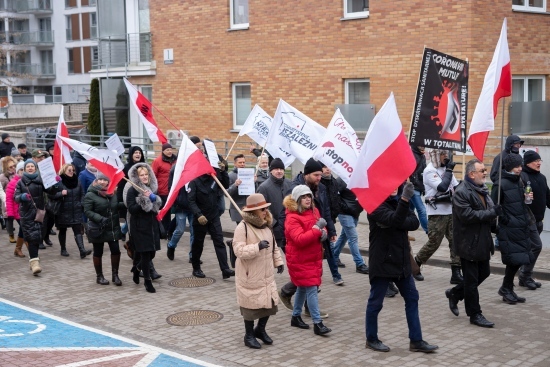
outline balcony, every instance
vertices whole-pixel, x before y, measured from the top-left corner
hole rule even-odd
[[[36,64],[16,63],[11,64],[3,65],[0,66],[0,76],[5,77],[15,78],[30,79],[36,78],[41,79],[51,79],[55,78],[55,64]]]
[[[33,31],[29,32],[25,31],[14,31],[6,33],[0,33],[0,43],[8,43],[14,45],[22,45],[37,46],[50,47],[54,46],[54,35],[53,31]]]
[[[118,72],[123,73],[120,75],[127,75],[124,73],[129,73],[132,75],[155,75],[154,70],[155,68],[152,53],[152,37],[151,33],[135,33],[117,36],[100,37],[98,40],[98,57],[96,62],[92,66],[92,73],[93,77],[100,76],[103,70],[111,75]]]
[[[37,15],[48,14],[53,14],[52,4],[52,0],[15,0],[14,6],[16,12],[23,14],[33,14]]]

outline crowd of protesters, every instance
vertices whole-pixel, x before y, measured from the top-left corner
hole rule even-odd
[[[81,260],[92,254],[97,285],[111,284],[104,275],[102,259],[105,242],[110,250],[111,280],[114,285],[122,286],[119,270],[121,254],[120,240],[132,260],[132,281],[138,285],[142,276],[146,292],[155,293],[154,280],[161,277],[152,263],[163,239],[167,240],[167,258],[174,261],[179,242],[187,228],[190,234],[188,258],[192,266],[192,277],[206,277],[201,266],[206,234],[210,234],[223,280],[235,276],[237,301],[245,324],[244,345],[256,349],[262,348],[257,339],[266,344],[274,343],[266,331],[267,320],[278,311],[279,301],[292,312],[289,324],[300,329],[310,329],[301,315],[311,316],[314,334],[325,335],[333,331],[322,323],[328,314],[320,310],[318,301],[325,258],[335,286],[345,284],[338,269],[346,266],[339,257],[347,242],[358,274],[369,275],[370,288],[365,319],[366,347],[383,353],[391,350],[378,337],[378,316],[385,299],[400,293],[404,300],[411,350],[428,353],[439,349],[423,340],[418,309],[419,294],[414,282],[424,280],[419,267],[428,262],[446,236],[449,244],[452,288],[444,291],[452,314],[459,316],[458,302],[463,301],[471,324],[483,327],[494,327],[481,312],[478,288],[490,273],[489,260],[495,249],[492,232],[506,268],[502,286],[496,291],[508,305],[527,301],[514,291],[514,279],[517,273],[520,286],[534,291],[542,285],[533,279],[533,270],[542,247],[540,236],[545,209],[550,207],[550,193],[545,176],[540,171],[542,160],[537,152],[529,151],[522,157],[518,152],[523,142],[515,134],[507,138],[505,148],[494,160],[491,172],[492,191],[486,185],[487,170],[481,161],[473,159],[464,166],[464,178],[460,183],[454,174],[455,164],[450,151],[430,149],[427,161],[424,147],[411,146],[417,165],[409,180],[398,188],[375,210],[367,215],[369,226],[369,253],[368,266],[359,251],[360,240],[356,227],[363,210],[353,192],[321,162],[311,159],[294,179],[286,179],[284,162],[258,149],[250,149],[256,155],[254,195],[241,194],[239,170],[247,165],[244,154],[235,155],[233,171],[221,155],[214,174],[199,176],[180,189],[168,215],[160,222],[156,217],[166,202],[173,180],[177,156],[169,143],[162,144],[162,153],[148,165],[141,147],[129,147],[124,179],[113,194],[108,193],[110,179],[75,152],[74,162],[61,166],[55,185],[46,188],[42,182],[37,163],[53,154],[53,146],[29,153],[24,143],[15,148],[8,134],[2,134],[0,188],[2,207],[2,227],[7,230],[10,243],[15,243],[14,256],[24,259],[26,246],[32,275],[42,273],[39,252],[53,246],[50,236],[57,229],[61,256],[68,257],[72,251],[67,245],[67,230],[71,228]],[[228,216],[238,224],[228,250],[223,240],[221,216],[225,214],[225,193],[231,201]],[[420,228],[428,234],[428,241],[415,256],[411,250],[409,232]],[[278,290],[274,275],[285,270],[283,252],[291,280]],[[208,157],[199,137],[193,136],[189,139]],[[342,231],[338,237],[335,222],[340,222]],[[85,236],[94,249],[86,249]]]

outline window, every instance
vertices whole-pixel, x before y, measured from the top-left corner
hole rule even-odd
[[[92,47],[91,48],[91,57],[92,69],[98,69],[99,67],[99,54],[98,47],[96,46]]]
[[[344,18],[350,19],[351,18],[365,18],[369,16],[369,0],[344,0]]]
[[[97,39],[97,14],[95,13],[90,13],[90,35],[92,39]]]
[[[512,6],[513,10],[519,10],[533,12],[546,12],[546,4],[547,0],[512,0]]]
[[[542,76],[527,76],[525,77],[513,77],[512,84],[512,102],[524,102],[545,101],[545,78]]]
[[[68,73],[70,74],[74,74],[74,54],[73,49],[68,49]]]
[[[345,81],[345,104],[366,104],[370,103],[370,82],[366,79],[349,79]]]
[[[65,8],[73,8],[77,6],[77,4],[76,0],[65,0]]]
[[[66,40],[68,41],[72,40],[72,22],[71,17],[72,16],[68,15],[66,17]]]
[[[230,11],[231,25],[231,29],[248,29],[249,25],[249,9],[248,0],[230,0]]]
[[[233,124],[234,128],[239,128],[243,126],[247,118],[251,111],[251,87],[249,83],[233,83],[232,87],[233,101]]]

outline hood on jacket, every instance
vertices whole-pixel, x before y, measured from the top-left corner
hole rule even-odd
[[[257,215],[255,215],[251,212],[242,212],[242,217],[244,221],[258,228],[262,228],[265,226],[272,228],[273,217],[272,217],[271,213],[268,209],[266,212],[266,219],[264,220],[260,219]]]
[[[130,181],[145,190],[149,190],[156,193],[158,189],[158,183],[157,179],[152,170],[151,166],[146,163],[139,162],[132,166],[128,172],[128,177]],[[138,175],[137,169],[141,167],[146,167],[148,171],[149,175],[149,183],[148,187],[141,182]]]
[[[508,153],[512,152],[512,150],[513,144],[518,143],[524,144],[524,141],[520,139],[518,135],[511,135],[507,137],[505,144],[505,149]],[[519,153],[519,149],[518,151],[514,151],[514,153]]]
[[[135,162],[134,162],[132,157],[136,150],[141,152],[141,159],[138,161],[141,162],[145,162],[144,154],[142,148],[138,146],[134,146],[130,147],[127,158],[127,162],[134,164],[139,162]]]

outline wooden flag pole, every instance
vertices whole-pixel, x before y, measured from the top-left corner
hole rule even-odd
[[[230,154],[238,139],[240,135],[237,135],[237,136],[232,145],[230,149],[227,154],[226,159],[225,157],[226,162]]]
[[[123,179],[130,183],[132,186],[143,193],[147,192],[140,187],[127,178],[125,177],[123,177]]]

